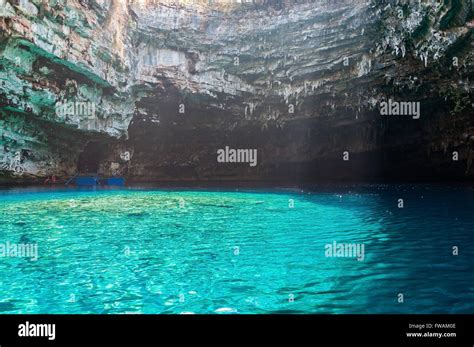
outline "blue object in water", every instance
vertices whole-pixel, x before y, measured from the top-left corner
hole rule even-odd
[[[125,184],[125,178],[121,177],[117,177],[105,178],[102,179],[97,176],[76,176],[72,178],[66,183],[66,185],[70,183],[69,182],[73,181],[74,182],[76,186],[94,186],[98,185],[117,186],[124,186]]]
[[[103,180],[103,184],[113,186],[124,186],[125,184],[125,179],[122,177],[113,177],[111,178],[107,178]]]
[[[78,176],[74,178],[74,183],[78,186],[94,186],[99,184],[98,177],[92,176]]]

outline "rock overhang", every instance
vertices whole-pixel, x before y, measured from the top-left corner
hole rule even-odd
[[[45,122],[58,129],[69,128],[74,135],[71,140],[87,143],[89,137],[112,141],[129,138],[130,133],[158,137],[154,130],[168,126],[172,129],[216,129],[224,132],[253,127],[257,132],[291,127],[298,122],[311,129],[314,122],[336,133],[338,128],[364,125],[362,145],[353,141],[352,146],[361,152],[379,147],[384,125],[375,111],[379,102],[390,97],[426,99],[427,104],[437,100],[443,89],[451,88],[446,97],[463,99],[470,90],[466,77],[472,72],[472,51],[466,50],[472,43],[472,32],[464,1],[460,9],[452,2],[444,7],[422,1],[408,8],[402,2],[388,1],[382,5],[373,1],[336,1],[292,2],[272,1],[254,4],[221,2],[115,1],[72,1],[52,2],[42,8],[43,1],[23,1],[21,6],[8,2],[8,13],[0,19],[2,31],[2,80],[9,82],[2,87],[2,100],[9,105],[3,112],[21,112],[34,122]],[[92,122],[80,117],[62,120],[54,117],[57,102],[95,102],[98,118]],[[454,57],[461,59],[463,67],[456,70],[459,79],[465,82],[462,88],[454,87],[446,61]],[[339,151],[348,145],[341,143],[331,148],[321,143],[314,143],[319,149],[309,150],[308,158]],[[149,134],[137,129],[137,124],[153,124]],[[47,139],[45,146],[65,146]],[[52,171],[46,168],[35,172],[40,175]],[[182,119],[181,106],[186,110],[187,118]],[[21,56],[19,64],[14,61]]]

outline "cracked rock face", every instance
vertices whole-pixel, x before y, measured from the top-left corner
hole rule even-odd
[[[79,172],[99,172],[102,176],[122,175],[136,181],[182,180],[250,180],[305,181],[381,178],[406,179],[436,178],[469,179],[474,176],[474,102],[472,97],[474,4],[471,0],[422,1],[318,0],[309,2],[271,1],[248,3],[230,2],[119,0],[0,0],[0,175],[5,180],[38,180],[52,175],[67,177]],[[258,154],[258,164],[218,162],[217,152],[227,147],[233,149],[256,149]],[[419,105],[419,116],[404,112],[381,114],[381,104]]]

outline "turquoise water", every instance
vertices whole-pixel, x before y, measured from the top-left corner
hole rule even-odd
[[[15,189],[0,191],[0,243],[34,244],[38,246],[38,260],[26,257],[0,257],[0,313],[470,313],[474,313],[474,189],[467,187],[373,185],[369,186],[331,187],[311,191],[277,190],[247,192],[225,191],[125,189],[121,190],[49,190]],[[326,257],[326,245],[334,242],[364,244],[364,260],[352,257]],[[397,208],[398,198],[404,198],[404,208]],[[453,246],[458,246],[459,254],[453,256]]]

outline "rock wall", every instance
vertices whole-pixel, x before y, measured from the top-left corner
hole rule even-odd
[[[414,0],[386,1],[341,0],[237,2],[117,0],[0,0],[0,174],[4,180],[39,180],[52,175],[65,178],[79,172],[98,172],[103,175],[123,175],[134,181],[186,180],[190,181],[231,180],[299,181],[400,179],[472,179],[474,175],[474,107],[472,95],[473,65],[473,4],[471,0],[421,1]],[[258,150],[258,164],[218,162],[217,151],[225,148]],[[419,102],[420,114],[385,115],[380,109],[384,102]]]

